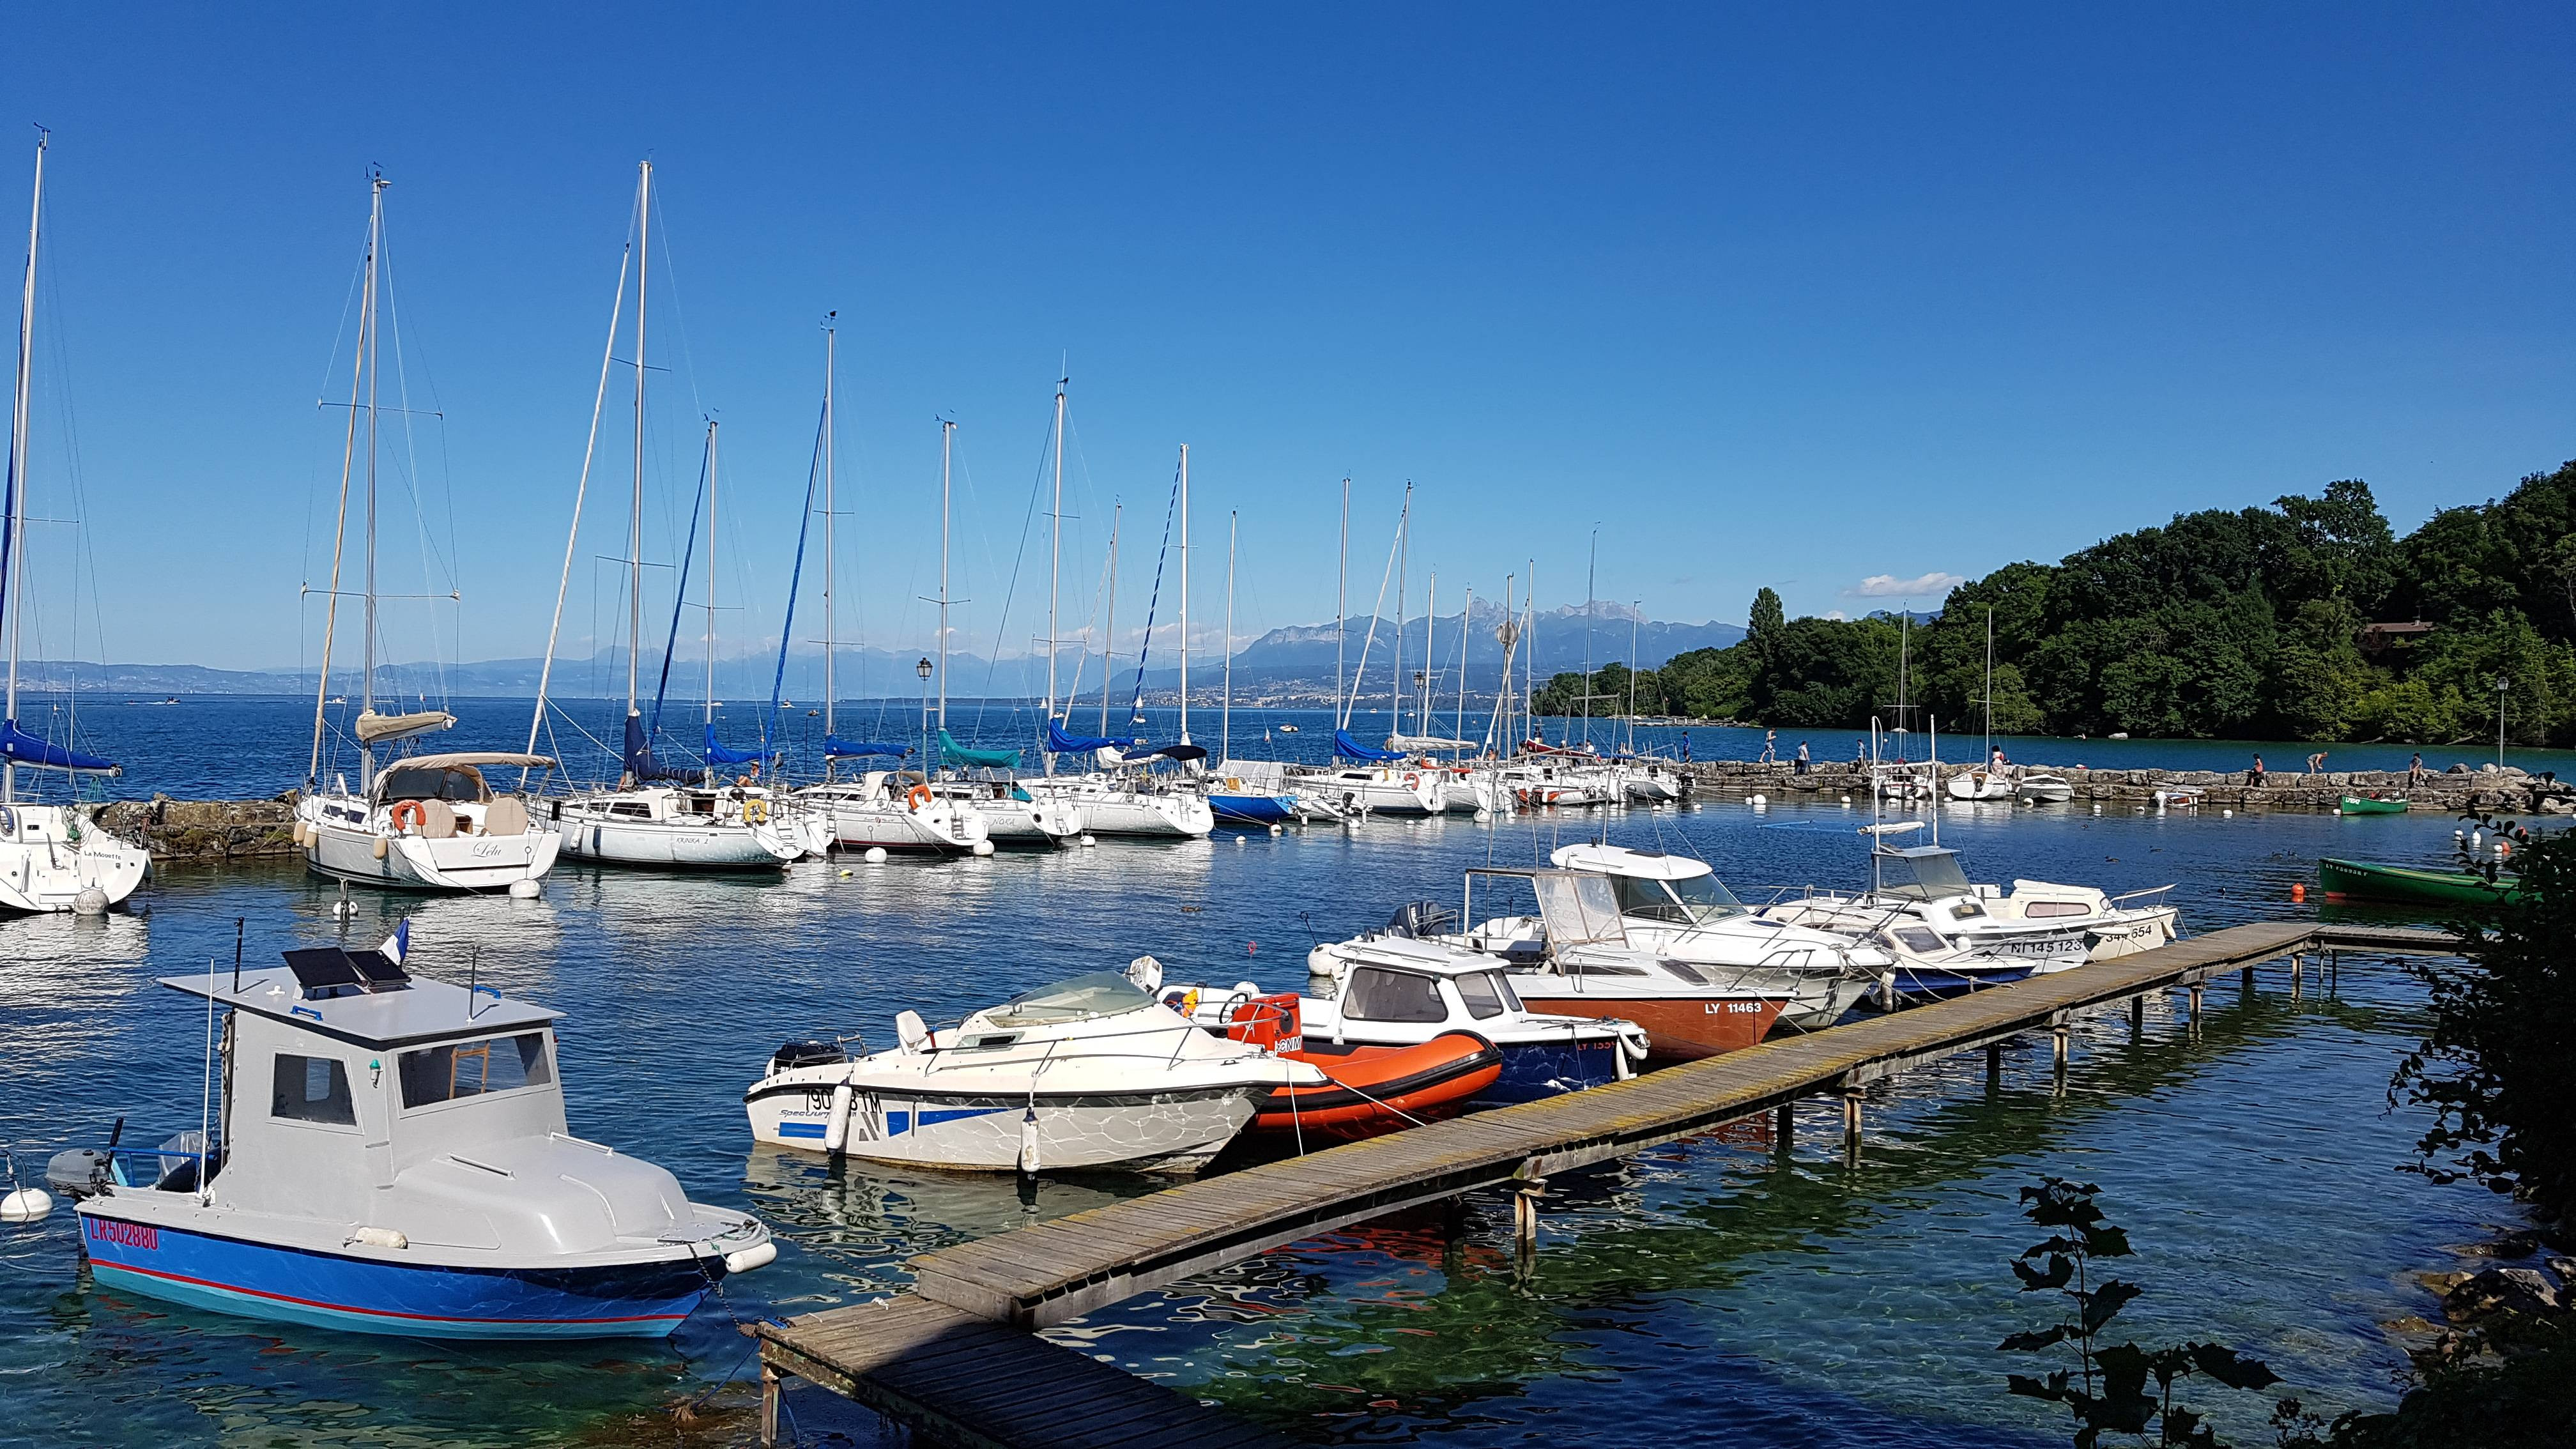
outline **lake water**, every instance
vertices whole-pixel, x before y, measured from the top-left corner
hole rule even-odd
[[[2336,993],[2291,1000],[2282,974],[2216,988],[2196,1040],[2160,1002],[2134,1042],[2123,1011],[2082,1023],[2064,1096],[2050,1093],[2045,1044],[2013,1052],[1992,1089],[1977,1055],[1885,1085],[1871,1100],[1862,1164],[1843,1167],[1834,1108],[1813,1103],[1787,1151],[1750,1133],[1711,1136],[1553,1182],[1534,1274],[1514,1275],[1505,1201],[1479,1198],[1454,1242],[1434,1214],[1373,1224],[1279,1251],[1068,1325],[1054,1336],[1316,1443],[1932,1445],[2063,1442],[2062,1424],[2003,1391],[2003,1375],[2033,1365],[1992,1345],[2044,1316],[2004,1266],[2035,1234],[2017,1217],[2016,1189],[2046,1172],[2092,1180],[2141,1251],[2122,1271],[2148,1289],[2122,1322],[2146,1342],[2214,1337],[2260,1355],[2314,1406],[2387,1405],[2404,1355],[2381,1323],[2434,1308],[2409,1278],[2501,1220],[2497,1199],[2398,1172],[2422,1121],[2383,1104],[2388,1073],[2422,1028],[2421,993],[2395,965],[2347,960]],[[565,1012],[562,1058],[575,1131],[671,1167],[697,1199],[761,1212],[782,1236],[778,1263],[732,1283],[666,1344],[476,1347],[341,1336],[199,1313],[95,1289],[79,1268],[71,1213],[0,1231],[0,1443],[459,1445],[673,1443],[669,1406],[730,1382],[687,1443],[748,1441],[745,1345],[729,1320],[857,1302],[900,1289],[911,1254],[1142,1189],[1116,1179],[1015,1184],[909,1175],[750,1147],[739,1094],[782,1040],[855,1029],[882,1043],[899,1008],[949,1018],[1049,979],[1156,954],[1176,975],[1296,986],[1309,940],[1377,925],[1404,899],[1454,899],[1465,865],[1526,862],[1588,835],[1700,853],[1741,890],[1859,878],[1853,811],[1711,807],[1528,819],[1487,828],[1462,819],[939,863],[801,864],[769,882],[559,869],[539,902],[360,895],[349,939],[370,943],[408,913],[419,971],[481,978]],[[338,936],[329,889],[288,863],[244,869],[172,868],[106,923],[47,918],[0,923],[0,1135],[29,1172],[58,1144],[101,1141],[119,1114],[142,1141],[197,1124],[204,1017],[151,979],[229,960],[238,917],[253,961]],[[2121,891],[2175,882],[2188,931],[2307,912],[2287,899],[2321,854],[2439,859],[2450,819],[2166,816],[1950,805],[1940,818],[1979,879],[2070,879]],[[127,781],[179,794],[269,794],[301,779],[310,700],[133,709]],[[525,711],[466,703],[466,744],[524,744]],[[2239,1435],[2259,1438],[2260,1403],[2211,1399]],[[842,1412],[839,1432],[876,1443],[864,1418]]]

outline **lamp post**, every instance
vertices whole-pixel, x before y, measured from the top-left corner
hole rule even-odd
[[[2506,693],[2511,682],[2508,677],[2499,674],[2493,682],[2499,693],[2498,718],[2498,745],[2497,766],[2500,772],[2504,767],[2506,716]]]
[[[924,780],[929,779],[930,769],[929,725],[929,683],[935,668],[927,657],[923,657],[916,663],[916,674],[922,682],[921,730],[923,754],[922,767]]]

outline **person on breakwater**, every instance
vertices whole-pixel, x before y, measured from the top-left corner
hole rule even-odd
[[[1810,767],[1810,752],[1808,742],[1801,740],[1798,745],[1794,761],[1794,773],[1801,776],[1808,775]]]
[[[1765,746],[1757,762],[1766,764],[1777,763],[1776,745],[1777,729],[1766,729]]]
[[[2258,754],[2253,757],[2253,764],[2248,773],[2248,784],[2252,787],[2260,787],[2264,785],[2266,772],[2264,763],[2261,756]]]
[[[2412,755],[2407,774],[2407,782],[2410,787],[2421,786],[2428,777],[2420,752]]]
[[[2322,773],[2325,760],[2328,752],[2320,751],[2311,754],[2307,759],[2307,773],[2313,774]]]
[[[1867,743],[1865,739],[1856,739],[1853,766],[1854,771],[1865,769],[1867,764]]]

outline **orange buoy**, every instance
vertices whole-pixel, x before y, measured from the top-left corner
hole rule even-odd
[[[2291,890],[2291,900],[2295,903],[2303,903],[2306,898],[2306,889],[2304,883],[2293,883]]]

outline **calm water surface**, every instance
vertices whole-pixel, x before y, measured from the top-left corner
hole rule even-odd
[[[1435,1214],[1389,1220],[1286,1249],[1069,1325],[1055,1336],[1315,1442],[1926,1445],[2063,1442],[2039,1407],[2004,1396],[1997,1339],[2042,1317],[2003,1266],[2033,1235],[2016,1215],[2015,1189],[2046,1172],[2093,1179],[2142,1249],[2129,1274],[2149,1289],[2125,1320],[2144,1339],[2218,1338],[2262,1355],[2311,1404],[2387,1404],[2404,1356],[2380,1323],[2433,1306],[2407,1279],[2497,1219],[2494,1199],[2396,1172],[2422,1123],[2383,1104],[2387,1073],[2420,1030],[2420,994],[2394,965],[2347,961],[2335,994],[2292,1000],[2280,975],[2218,989],[2196,1041],[2160,1002],[2135,1041],[2122,1011],[2083,1023],[2065,1096],[2050,1094],[2045,1049],[2011,1054],[1993,1086],[1976,1056],[1892,1083],[1870,1102],[1865,1160],[1845,1170],[1830,1107],[1816,1105],[1788,1145],[1748,1133],[1707,1137],[1553,1183],[1534,1274],[1515,1276],[1503,1200],[1478,1200],[1454,1241]],[[839,1030],[884,1039],[899,1008],[952,1017],[1048,979],[1155,953],[1177,974],[1296,986],[1310,934],[1350,934],[1414,897],[1454,899],[1463,865],[1524,862],[1600,827],[1596,816],[1483,827],[1455,820],[935,864],[801,864],[771,883],[561,870],[540,902],[361,897],[352,939],[371,941],[409,911],[420,970],[482,978],[566,1012],[563,1059],[575,1130],[670,1166],[698,1199],[762,1212],[783,1238],[777,1264],[733,1283],[666,1344],[475,1347],[346,1337],[196,1313],[95,1289],[79,1270],[71,1213],[0,1232],[0,1442],[337,1445],[673,1443],[668,1407],[747,1373],[731,1318],[800,1312],[899,1290],[910,1254],[1141,1189],[1115,1179],[1016,1185],[897,1174],[750,1147],[738,1094],[783,1039]],[[204,1017],[150,979],[230,959],[235,917],[246,919],[252,959],[338,935],[325,886],[285,868],[167,870],[127,914],[96,924],[57,918],[0,923],[0,1132],[28,1171],[59,1143],[100,1140],[120,1113],[142,1141],[197,1123]],[[2034,875],[2125,890],[2177,882],[2187,930],[2300,912],[2286,897],[2322,854],[2438,859],[2453,822],[2293,815],[2234,820],[1947,806],[1942,828],[1982,880]],[[1608,816],[1610,839],[1701,852],[1741,889],[1858,878],[1852,812],[1716,807]],[[172,751],[169,775],[224,781],[264,749],[300,775],[302,748]],[[689,1438],[746,1439],[740,1416],[712,1418]]]

